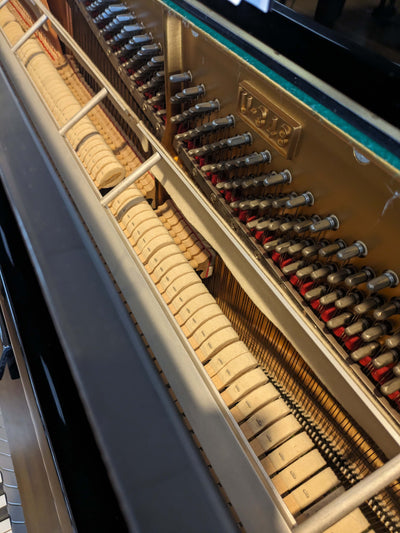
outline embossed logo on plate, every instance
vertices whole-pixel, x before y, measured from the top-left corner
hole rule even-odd
[[[248,82],[244,81],[239,84],[239,92],[238,107],[241,118],[247,122],[252,127],[287,159],[291,159],[294,155],[300,137],[302,125],[277,106],[271,102]]]

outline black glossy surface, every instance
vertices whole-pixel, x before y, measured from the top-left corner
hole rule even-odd
[[[203,4],[288,58],[395,126],[400,127],[400,66],[343,38],[339,39],[334,32],[315,23],[306,17],[296,13],[282,5],[275,3],[272,11],[266,14],[243,1],[237,8],[226,0],[198,0]],[[237,36],[228,32],[214,22],[211,11],[208,18],[197,12],[186,0],[175,0],[175,2],[194,14],[238,44],[244,46]],[[305,80],[297,79],[282,69],[279,73],[312,94],[312,90]],[[339,109],[339,114],[343,114],[348,119],[348,112]],[[356,123],[358,119],[350,117],[351,122]],[[329,107],[333,106],[328,102],[324,102]]]
[[[125,523],[91,430],[63,352],[59,342],[19,231],[2,186],[0,184],[0,263],[7,287],[12,296],[12,303],[16,319],[16,326],[21,338],[27,366],[62,476],[63,481],[76,524],[79,531],[104,531],[106,527],[111,531],[128,531]],[[99,508],[99,502],[104,502],[104,507]]]

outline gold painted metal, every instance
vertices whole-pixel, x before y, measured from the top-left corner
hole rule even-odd
[[[400,248],[394,244],[398,241],[400,189],[400,171],[395,168],[333,124],[233,52],[221,45],[206,33],[182,19],[182,45],[183,69],[192,71],[193,85],[204,84],[206,88],[205,100],[219,99],[221,106],[219,113],[211,115],[210,119],[234,114],[236,122],[231,135],[251,131],[254,140],[248,152],[270,150],[273,158],[269,168],[276,171],[287,169],[293,174],[293,182],[282,187],[281,192],[312,192],[315,199],[315,206],[298,208],[296,214],[309,216],[315,213],[323,217],[335,214],[341,223],[339,229],[331,234],[332,238],[341,238],[350,244],[356,240],[362,240],[367,245],[368,253],[366,258],[354,261],[360,266],[372,265],[378,273],[391,268],[400,275]],[[279,146],[258,127],[248,119],[248,115],[242,112],[238,113],[238,99],[239,87],[251,90],[251,96],[256,99],[262,95],[262,104],[267,101],[271,110],[283,110],[282,119],[291,119],[290,126],[297,124],[302,130],[287,157]],[[392,289],[381,291],[389,297],[400,295],[400,286]],[[354,156],[354,149],[371,161],[362,165]]]
[[[238,99],[238,111],[241,117],[275,148],[279,153],[288,159],[292,159],[295,154],[301,133],[301,124],[290,116],[281,108],[268,100],[266,96],[253,87],[250,83],[244,81],[239,84]]]
[[[182,26],[181,19],[171,12],[166,12],[163,20],[164,28],[164,35],[169,37],[164,40],[165,73],[168,81],[168,75],[182,72],[183,68],[181,41],[182,43]],[[168,118],[173,114],[173,109],[171,105],[170,98],[173,94],[181,89],[180,84],[172,84],[167,81],[165,88],[166,108]],[[174,129],[170,121],[168,119],[162,143],[171,148],[172,137]]]

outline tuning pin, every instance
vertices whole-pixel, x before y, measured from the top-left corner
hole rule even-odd
[[[310,259],[310,258],[315,256],[318,255],[319,249],[328,244],[327,240],[324,239],[311,245],[303,249],[302,252],[303,257],[306,258]]]
[[[379,321],[384,320],[392,316],[400,313],[400,298],[393,298],[387,303],[375,310],[373,313],[374,318]]]
[[[262,184],[264,180],[266,175],[262,174],[263,175],[254,176],[252,175],[245,178],[241,180],[241,186],[243,189],[247,189],[251,187],[257,187]],[[251,140],[248,144],[252,144],[252,138]],[[243,134],[246,135],[248,134]]]
[[[247,156],[239,157],[234,159],[222,161],[215,163],[203,166],[202,169],[205,172],[215,172],[227,170],[227,171],[238,168],[259,164],[262,162],[269,162],[270,158],[270,154],[267,150],[266,152],[254,153]]]
[[[156,95],[155,95],[147,100],[147,103],[151,106],[152,106],[164,100],[165,98],[165,92],[163,91],[159,91],[161,92],[157,92]]]
[[[400,347],[400,333],[395,333],[395,334],[389,337],[385,340],[385,344],[389,349],[398,348]]]
[[[313,224],[319,220],[319,216],[315,215],[313,217],[305,219],[297,224],[293,228],[296,233],[302,233],[308,231]]]
[[[122,4],[113,4],[106,7],[104,11],[94,18],[93,21],[96,25],[98,24],[102,24],[111,19],[115,18],[116,15],[121,14],[127,13],[128,9],[126,5]]]
[[[196,86],[183,89],[182,91],[177,93],[170,98],[171,103],[174,104],[183,102],[197,98],[205,94],[205,86],[202,84]]]
[[[344,280],[346,286],[350,288],[354,287],[366,282],[374,277],[374,271],[369,267],[363,267],[361,270],[350,275]]]
[[[110,33],[114,33],[122,28],[127,27],[125,26],[133,25],[135,21],[135,18],[132,13],[125,13],[118,15],[113,19],[103,28],[100,31],[101,34],[106,35]],[[136,24],[139,26],[143,29],[143,24]]]
[[[318,299],[324,296],[327,290],[327,287],[323,285],[319,285],[318,287],[315,287],[306,292],[304,295],[305,300],[308,302]]]
[[[146,34],[141,34],[133,36],[128,42],[130,44],[134,47],[134,49],[140,48],[146,45],[150,44],[153,39],[152,34],[150,33],[144,33]]]
[[[210,113],[214,111],[218,111],[220,108],[220,104],[219,100],[215,99],[207,102],[199,103],[188,109],[182,113],[171,117],[171,122],[175,124],[179,124],[191,118],[196,116]]]
[[[164,55],[159,55],[157,56],[153,56],[146,64],[147,70],[149,71],[153,71],[158,69],[162,69],[164,66]]]
[[[361,315],[366,313],[374,309],[375,309],[384,303],[384,301],[382,297],[377,295],[375,295],[365,299],[354,307],[354,311],[357,315]]]
[[[217,188],[221,187],[225,190],[227,191],[241,189],[243,180],[242,178],[238,178],[236,179],[217,183],[216,186]],[[188,153],[191,155],[192,150],[191,149]],[[198,154],[194,154],[192,155],[196,155]]]
[[[138,88],[139,91],[144,93],[159,86],[164,80],[165,72],[163,71],[158,71],[148,82],[139,87]]]
[[[349,323],[353,317],[353,314],[349,312],[345,312],[330,319],[326,324],[329,329],[335,329],[343,326]]]
[[[189,108],[188,113],[193,116],[196,115],[208,113],[220,109],[220,105],[219,101],[216,99],[210,101],[196,104],[191,108]]]
[[[180,83],[191,82],[192,80],[192,75],[190,71],[185,72],[173,74],[169,76],[169,81],[172,83]]]
[[[357,304],[363,299],[363,295],[362,293],[358,291],[354,291],[341,298],[335,302],[335,304],[336,308],[341,310]]]
[[[384,383],[380,388],[381,393],[385,396],[389,396],[399,391],[400,387],[400,377],[396,377]]]
[[[276,246],[275,249],[276,252],[281,255],[282,254],[287,253],[287,250],[293,245],[295,241],[291,240],[287,241],[285,241]]]
[[[285,196],[275,198],[275,199],[272,204],[273,207],[276,208],[280,208],[284,206],[288,200],[288,199],[293,198],[298,195],[294,192],[293,192],[288,195],[283,195]]]
[[[342,282],[350,275],[355,271],[354,267],[348,266],[330,274],[327,278],[328,283],[332,285],[337,285]]]
[[[247,223],[246,221],[246,227],[251,231],[256,229],[257,224],[261,222],[261,218],[252,218],[254,219],[250,219]]]
[[[356,241],[351,245],[338,251],[336,255],[339,259],[343,261],[348,260],[355,257],[362,257],[366,256],[368,251],[366,245],[361,241]]]
[[[400,387],[400,378],[396,377],[388,381],[382,385],[381,386],[381,393],[385,396],[389,396],[399,391]]]
[[[97,0],[95,1],[90,3],[86,8],[89,13],[90,13],[103,10],[110,5],[118,3],[119,0]]]
[[[263,216],[256,226],[255,230],[256,229],[258,231],[266,231],[268,228],[269,223],[275,219],[271,217],[266,218],[264,217]]]
[[[358,335],[368,328],[369,328],[371,324],[371,320],[368,318],[364,317],[349,325],[345,330],[345,334],[349,337],[351,337],[355,335]]]
[[[253,201],[251,205],[252,210],[253,209],[257,208],[259,211],[260,205],[262,205],[263,204],[265,199],[263,198],[258,198],[254,200]],[[272,220],[274,219],[269,219]],[[279,219],[280,221],[280,218]]]
[[[261,236],[266,230],[267,232],[268,224],[275,218],[267,217],[257,217],[253,226],[252,226],[255,231],[255,235],[257,239],[257,235]]]
[[[163,67],[164,63],[164,55],[154,56],[144,65],[136,72],[130,77],[134,81],[136,81],[147,76],[154,70]]]
[[[271,162],[271,153],[267,150],[264,151],[259,153],[255,152],[247,156],[244,156],[244,160],[245,166],[258,165],[258,164],[267,163]]]
[[[350,356],[353,361],[357,362],[366,357],[373,357],[377,352],[380,348],[380,344],[379,343],[374,341],[361,347],[350,353]]]
[[[246,133],[234,136],[227,139],[226,138],[226,143],[227,147],[232,148],[238,147],[244,145],[252,144],[253,140],[252,134],[250,132],[246,132]]]
[[[197,127],[182,133],[175,135],[175,141],[186,141],[195,139],[205,134],[212,132],[218,131],[222,129],[233,127],[235,124],[235,118],[232,114],[222,118],[215,119],[211,122],[205,123]]]
[[[259,207],[259,213],[262,213],[270,207],[272,206],[272,201],[273,203],[274,198],[270,197],[266,197],[260,202]]]
[[[124,41],[128,41],[130,39],[134,36],[141,33],[144,29],[143,24],[139,24],[129,25],[124,26],[120,32],[106,42],[112,46],[121,46]]]
[[[247,133],[239,135],[225,139],[222,139],[213,143],[207,144],[197,148],[189,150],[188,153],[191,156],[197,157],[201,157],[214,152],[224,149],[228,149],[252,143],[252,136],[248,131]],[[243,186],[244,179],[241,179],[239,185]]]
[[[339,289],[334,291],[333,291],[323,296],[320,300],[321,305],[325,307],[326,306],[334,304],[336,301],[344,296],[344,291]]]
[[[119,0],[97,0],[95,1],[90,3],[90,5],[86,8],[88,12],[92,13],[93,12],[98,12],[103,10],[107,7],[113,4],[118,4]]]
[[[383,274],[368,281],[367,285],[367,289],[372,292],[376,292],[385,288],[390,287],[394,287],[398,285],[399,281],[398,275],[392,270],[386,270]]]
[[[136,54],[125,62],[121,65],[128,70],[133,68],[154,56],[160,55],[161,51],[161,47],[157,42],[152,44],[144,45],[136,52]],[[122,56],[127,52],[123,48],[116,53],[117,57]]]
[[[233,210],[238,210],[241,202],[241,200],[234,200],[229,203],[229,207]]]
[[[214,173],[218,172],[222,170],[222,167],[220,163],[211,163],[213,164],[203,165],[202,167],[202,171],[206,173],[211,172],[209,173]]]
[[[267,175],[266,176],[264,180],[264,184],[265,186],[269,186],[281,184],[290,184],[292,181],[292,176],[289,170],[285,170],[279,173],[274,172]]]
[[[380,337],[387,334],[391,331],[392,327],[390,323],[385,321],[379,324],[375,324],[375,325],[367,329],[362,333],[361,337],[364,342],[371,342],[376,340]]]
[[[274,250],[283,242],[283,238],[279,238],[271,241],[266,242],[263,246],[264,250],[267,252],[273,251]]]
[[[310,230],[312,232],[320,232],[330,230],[337,230],[339,227],[339,222],[338,218],[334,215],[331,215],[311,225]]]
[[[220,149],[219,143],[215,141],[215,143],[208,144],[200,147],[190,149],[187,154],[192,157],[203,157]]]
[[[118,30],[121,31],[124,27],[132,25],[137,25],[143,28],[143,24],[139,23],[136,23],[136,17],[130,12],[125,13],[121,13],[116,16],[101,29],[99,30],[102,35],[104,35],[117,32]]]
[[[288,276],[294,273],[305,265],[305,263],[303,260],[299,260],[292,263],[290,263],[282,267],[282,272],[287,276]]]
[[[374,358],[372,362],[374,368],[379,369],[387,366],[394,363],[398,358],[398,352],[395,350],[389,350],[385,352]]]
[[[277,217],[274,221],[269,224],[268,229],[268,230],[272,232],[276,232],[280,227],[282,223],[286,223],[290,220],[289,219],[288,217]]]
[[[319,281],[327,277],[331,273],[337,269],[336,265],[332,264],[327,264],[323,266],[322,266],[316,270],[311,274],[311,279],[314,281]]]
[[[110,14],[115,13],[114,16],[128,11],[128,9],[126,5],[116,2],[106,0],[108,1],[100,2],[96,2],[92,5],[96,5],[96,10],[102,12],[98,14],[100,16],[104,14],[108,16]]]
[[[340,250],[346,247],[346,243],[343,240],[339,239],[333,243],[326,246],[320,249],[319,254],[320,256],[325,258],[331,256],[335,254]]]
[[[143,33],[141,34],[135,35],[131,38],[129,40],[127,44],[126,44],[124,48],[128,51],[130,52],[134,51],[138,54],[138,51],[146,46],[150,45],[153,39],[152,34],[150,33]]]
[[[236,190],[241,188],[243,180],[240,178],[238,179],[224,182],[226,185],[225,190],[232,190],[232,189]]]
[[[124,62],[123,65],[126,68],[130,68],[134,66],[137,61],[141,61],[144,59],[140,57],[140,55],[138,59],[138,50],[151,43],[153,39],[151,33],[142,34],[136,35],[129,39],[129,41],[114,54],[122,61],[127,55],[129,57],[133,53],[137,54],[132,59]]]
[[[296,225],[298,223],[298,219],[288,219],[288,220],[282,223],[279,228],[279,231],[283,233],[286,233],[292,230],[295,224]]]
[[[313,242],[314,241],[307,239],[309,240],[304,240],[299,242],[295,242],[287,251],[292,256],[297,254],[301,252],[306,246],[310,246]]]
[[[304,267],[298,270],[296,273],[297,278],[301,280],[306,278],[310,276],[313,272],[320,268],[321,265],[318,263],[314,264],[311,264]]]
[[[260,201],[259,199],[257,200],[251,199],[247,199],[245,200],[239,201],[239,205],[238,206],[240,210],[246,210],[250,208],[253,203],[254,208],[255,207],[257,207]]]
[[[307,191],[307,192],[301,194],[293,198],[288,200],[286,203],[286,207],[290,209],[293,208],[297,208],[303,206],[312,206],[314,203],[314,197],[311,192]]]

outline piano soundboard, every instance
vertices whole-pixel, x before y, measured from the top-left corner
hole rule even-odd
[[[380,124],[380,135],[391,139],[388,145],[380,144],[273,70],[273,52],[268,67],[170,1],[71,0],[63,6],[68,33],[39,0],[30,5],[14,0],[0,2],[1,62],[5,71],[22,72],[26,91],[37,91],[42,110],[50,115],[50,132],[42,133],[30,104],[25,104],[42,142],[51,155],[50,137],[56,135],[76,161],[81,173],[60,170],[60,178],[98,250],[133,322],[144,337],[150,356],[203,457],[238,531],[325,531],[331,533],[400,531],[399,473],[400,371],[400,259],[397,242],[400,160],[387,147],[393,146],[393,128]],[[162,336],[179,341],[180,351],[172,355],[159,340]],[[206,409],[216,416],[207,423]]]

